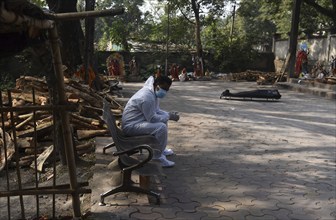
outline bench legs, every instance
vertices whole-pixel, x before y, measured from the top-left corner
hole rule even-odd
[[[139,177],[140,187],[144,189],[149,189],[150,183],[150,177],[148,176],[144,176],[140,175]]]
[[[135,186],[131,183],[133,182],[125,181],[125,179],[124,178],[123,184],[104,193],[100,195],[100,201],[99,205],[101,206],[105,206],[106,205],[104,201],[104,199],[108,196],[121,192],[130,192],[141,193],[146,194],[152,196],[156,198],[156,204],[160,205],[160,194],[149,190],[150,177],[148,176],[141,176],[140,174],[140,188],[139,186]]]
[[[104,201],[105,197],[121,192],[130,192],[141,193],[149,195],[155,197],[158,205],[160,204],[160,194],[140,187],[134,186],[122,186],[115,188],[100,195],[100,201],[99,205],[101,206],[105,206],[106,205]]]
[[[107,149],[114,147],[115,147],[115,143],[113,142],[103,147],[103,154],[105,154]]]

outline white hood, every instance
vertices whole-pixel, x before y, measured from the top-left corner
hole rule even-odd
[[[154,92],[154,88],[153,83],[154,85],[154,80],[155,80],[153,76],[150,76],[146,81],[143,87],[146,88],[147,88],[153,92]]]

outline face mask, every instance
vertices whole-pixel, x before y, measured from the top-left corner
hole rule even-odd
[[[156,97],[159,98],[164,98],[166,96],[167,92],[167,91],[161,88],[158,89],[160,90],[155,91]]]

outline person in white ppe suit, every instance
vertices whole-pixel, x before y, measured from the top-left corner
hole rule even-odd
[[[145,83],[145,85],[130,98],[125,107],[122,117],[122,129],[125,135],[129,136],[146,135],[151,135],[155,136],[159,144],[159,149],[154,149],[154,154],[153,159],[158,159],[163,167],[172,167],[176,164],[165,157],[171,155],[174,153],[171,149],[166,149],[168,134],[167,124],[168,120],[179,121],[179,116],[177,112],[167,112],[160,109],[158,100],[164,98],[172,83],[172,80],[166,76],[160,76],[155,79],[152,75]]]

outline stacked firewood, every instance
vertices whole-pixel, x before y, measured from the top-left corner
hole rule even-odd
[[[246,81],[257,82],[257,83],[262,85],[267,84],[273,84],[276,80],[278,76],[277,75],[275,72],[264,72],[248,70],[244,72],[236,73],[232,74],[232,81]]]
[[[50,105],[50,97],[47,83],[45,79],[28,76],[23,76],[16,80],[16,88],[12,89],[10,93],[6,92],[2,92],[2,100],[3,106],[7,106],[20,107],[20,111],[6,112],[0,114],[0,126],[1,130],[0,139],[0,171],[5,167],[6,160],[18,163],[22,166],[31,166],[35,160],[36,156],[52,152],[51,147],[55,138],[53,130],[54,128],[53,112],[49,110],[41,110],[33,111],[28,108],[30,106],[37,106]],[[71,127],[74,132],[74,144],[78,155],[94,151],[94,145],[91,139],[97,136],[108,135],[108,131],[107,127],[101,118],[103,98],[111,102],[113,113],[117,116],[121,116],[123,107],[117,100],[116,96],[110,93],[108,86],[108,82],[105,83],[106,89],[99,92],[93,90],[87,85],[71,79],[65,79],[65,91],[68,103],[77,106],[69,113]],[[20,153],[19,160],[12,157],[15,151],[15,141],[17,144],[17,148]],[[6,159],[4,147],[5,143],[7,147]],[[12,99],[12,104],[7,102]]]

